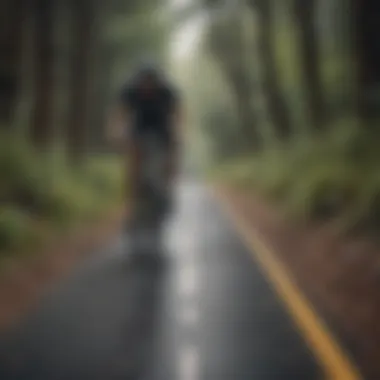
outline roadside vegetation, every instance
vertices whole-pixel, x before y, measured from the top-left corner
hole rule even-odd
[[[238,2],[226,12],[215,12],[215,1],[204,0],[203,4],[209,13],[197,55],[190,67],[186,84],[189,88],[199,134],[206,140],[203,157],[207,157],[207,173],[222,181],[237,185],[278,205],[287,217],[300,221],[334,221],[344,230],[380,228],[379,132],[378,127],[379,113],[378,80],[380,73],[372,37],[377,34],[369,20],[379,5],[372,1],[310,0],[255,0]]]
[[[63,155],[59,154],[57,150],[52,153],[39,154],[27,142],[11,137],[2,135],[0,146],[0,186],[1,190],[0,223],[0,248],[1,256],[38,248],[46,239],[57,234],[84,223],[99,219],[116,206],[122,207],[124,179],[123,167],[120,159],[116,156],[90,156],[82,166],[74,167],[67,164]]]
[[[373,141],[367,139],[360,130],[353,128],[347,141],[341,137],[347,130],[338,134],[325,135],[323,140],[310,139],[305,138],[281,148],[268,149],[255,155],[235,159],[212,170],[212,176],[226,183],[236,185],[245,190],[261,196],[272,202],[276,202],[283,212],[289,217],[299,221],[324,221],[333,220],[345,231],[351,232],[355,229],[380,228],[380,181],[378,168],[380,164],[380,154]]]
[[[164,12],[169,4],[165,1],[149,0],[108,1],[86,0],[38,0],[22,1],[4,0],[0,6],[1,29],[0,34],[0,48],[1,52],[0,73],[1,90],[0,101],[0,260],[21,253],[28,255],[41,250],[48,240],[73,228],[84,228],[93,221],[104,219],[116,208],[124,208],[126,178],[124,159],[106,137],[107,115],[118,91],[139,59],[147,53],[159,61],[167,59],[168,33],[169,21]]]

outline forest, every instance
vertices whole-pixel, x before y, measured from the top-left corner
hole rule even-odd
[[[108,111],[120,87],[126,80],[138,57],[148,52],[161,60],[165,60],[170,21],[165,15],[165,1],[145,0],[128,1],[74,0],[7,0],[0,3],[0,44],[1,54],[0,77],[0,135],[0,196],[1,200],[0,223],[0,251],[4,252],[3,256],[37,247],[49,236],[58,232],[103,216],[111,207],[123,207],[124,183],[123,162],[107,140],[106,124]]]
[[[380,207],[378,169],[379,162],[378,131],[380,55],[376,35],[376,18],[380,9],[377,1],[319,0],[261,0],[226,2],[202,1],[202,9],[207,15],[198,51],[189,66],[185,87],[189,88],[189,99],[196,122],[198,141],[202,140],[204,155],[208,159],[207,173],[217,178],[242,187],[277,205],[287,218],[299,221],[333,221],[342,232],[366,231],[378,228]]]
[[[148,52],[172,68],[169,48],[173,33],[180,26],[200,17],[203,21],[198,46],[187,59],[174,65],[173,72],[184,93],[188,115],[188,135],[189,155],[203,175],[243,187],[278,204],[291,217],[299,219],[334,219],[345,229],[380,225],[380,190],[378,136],[380,57],[375,26],[380,7],[376,0],[196,0],[184,2],[176,12],[170,12],[172,5],[169,0],[3,0],[0,5],[0,41],[1,55],[0,78],[0,134],[0,249],[5,255],[39,243],[54,231],[100,217],[112,207],[120,206],[125,195],[123,161],[107,140],[106,124],[108,112],[117,91],[139,56]]]

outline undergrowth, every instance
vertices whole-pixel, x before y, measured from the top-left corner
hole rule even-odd
[[[67,164],[63,156],[56,153],[36,154],[28,144],[18,139],[1,135],[0,143],[0,257],[28,249],[41,243],[47,235],[100,217],[122,199],[122,190],[124,183],[122,162],[114,157],[89,157],[83,165],[73,167]]]
[[[288,217],[303,221],[312,220],[336,220],[345,229],[360,227],[380,227],[380,153],[372,130],[366,130],[360,129],[347,122],[343,122],[341,126],[334,126],[333,132],[320,137],[299,138],[282,147],[268,148],[253,156],[237,159],[219,168],[214,174],[218,179],[242,187],[279,203]]]

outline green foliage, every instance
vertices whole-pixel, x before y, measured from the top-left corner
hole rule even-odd
[[[102,40],[107,52],[112,52],[112,58],[111,81],[110,86],[112,91],[117,91],[126,78],[134,68],[137,60],[146,55],[152,56],[157,60],[163,62],[167,57],[167,49],[168,45],[170,21],[168,17],[167,6],[167,1],[149,0],[141,0],[140,2],[132,1],[126,6],[127,2],[120,7],[120,11],[115,11],[115,7],[111,7],[110,16],[104,20]]]
[[[31,230],[31,220],[22,210],[10,205],[6,205],[1,207],[0,214],[0,257],[5,254],[6,250],[14,249],[23,244],[30,238]]]
[[[269,150],[259,155],[238,160],[220,168],[216,174],[219,179],[230,182],[266,197],[275,202],[279,202],[287,216],[299,220],[336,220],[341,227],[347,228],[360,225],[380,225],[380,177],[378,173],[378,167],[380,163],[380,154],[376,145],[364,132],[345,121],[341,126],[336,125],[332,132],[320,139],[312,138],[304,138],[294,142],[291,146]]]
[[[201,136],[203,147],[207,152],[208,159],[214,163],[224,161],[233,157],[240,153],[242,135],[240,125],[236,114],[234,111],[234,99],[231,95],[229,86],[222,80],[223,76],[217,65],[206,56],[196,56],[196,65],[186,74],[183,69],[178,75],[178,79],[182,82],[182,86],[188,94],[188,104],[186,107],[190,109],[191,119],[191,127],[189,139],[192,145],[193,154],[199,156],[200,144],[197,136]],[[207,83],[207,85],[199,86],[199,83]]]
[[[348,46],[353,35],[348,35],[349,17],[343,15],[336,19],[334,12],[344,8],[343,1],[317,1],[314,8],[307,13],[303,1],[269,1],[247,2],[251,5],[250,12],[236,6],[234,14],[226,12],[211,18],[207,26],[203,45],[205,57],[212,57],[223,73],[232,73],[246,85],[245,92],[253,97],[243,107],[253,104],[259,119],[251,128],[259,129],[266,142],[259,151],[248,154],[244,150],[244,140],[237,137],[245,132],[235,117],[239,114],[239,108],[230,105],[237,105],[220,90],[223,86],[236,100],[237,96],[224,76],[208,75],[192,85],[202,87],[207,79],[214,91],[203,98],[194,90],[199,103],[197,110],[203,110],[198,121],[209,147],[219,153],[211,155],[217,168],[211,173],[224,181],[229,181],[278,203],[289,217],[299,220],[331,220],[346,228],[359,225],[380,225],[380,178],[378,172],[380,157],[378,146],[379,134],[377,125],[359,125],[354,119],[355,79],[354,74],[355,60]],[[293,134],[286,143],[280,143],[275,134],[267,132],[276,128],[274,115],[269,115],[268,111],[281,113],[278,107],[270,107],[272,100],[286,94],[285,104],[290,113]],[[271,58],[266,63],[271,66],[274,82],[270,88],[263,83],[261,53]],[[235,119],[229,118],[221,111],[227,102]],[[227,155],[230,145],[234,146],[233,155]],[[315,22],[305,23],[304,16]],[[231,133],[231,128],[236,128],[237,135]],[[253,15],[252,20],[247,17],[248,12]],[[199,56],[195,65],[199,68]]]
[[[82,115],[85,122],[81,127],[86,130],[86,142],[80,141],[81,132],[77,134],[78,147],[86,148],[90,152],[110,149],[104,135],[104,123],[109,104],[114,100],[113,90],[118,90],[141,55],[151,55],[162,62],[167,58],[168,32],[171,26],[167,0],[112,0],[82,4],[87,15],[93,13],[94,29],[89,41],[81,41],[86,47],[91,40],[95,45],[88,52],[87,58],[75,55],[75,47],[82,36],[78,35],[75,20],[81,7],[75,2],[60,2],[54,5],[54,14],[59,16],[45,35],[50,41],[45,47],[52,55],[52,59],[44,63],[44,67],[54,70],[54,86],[48,89],[48,97],[52,99],[51,104],[41,104],[39,115],[51,110],[49,125],[41,125],[40,133],[51,152],[43,153],[35,151],[27,141],[20,140],[20,136],[31,136],[29,129],[39,127],[31,124],[39,101],[34,96],[45,92],[38,83],[52,83],[49,79],[36,82],[35,73],[42,68],[30,71],[34,42],[39,46],[42,41],[26,38],[22,45],[22,59],[25,63],[20,71],[20,77],[9,78],[20,86],[15,100],[19,100],[16,110],[12,110],[17,118],[11,136],[0,135],[0,252],[19,250],[36,243],[57,229],[68,228],[75,224],[99,217],[107,210],[120,202],[125,195],[125,163],[116,157],[94,157],[86,152],[80,152],[84,162],[74,168],[67,164],[64,152],[70,151],[66,146],[58,153],[54,146],[60,138],[67,137],[67,122],[72,119],[78,120],[80,112],[71,108],[72,94],[76,94],[75,103],[86,105]],[[71,80],[74,69],[78,70],[83,62],[89,78],[81,84]],[[28,18],[39,14],[34,5],[26,10]],[[50,45],[54,48],[51,52]]]
[[[38,203],[42,196],[44,183],[42,176],[43,173],[40,165],[43,161],[39,162],[37,157],[32,150],[25,142],[15,138],[6,136],[1,136],[0,151],[0,195],[3,202],[10,202],[15,200],[24,206],[28,206],[31,208],[38,207]]]
[[[3,136],[0,158],[0,177],[2,206],[0,208],[0,251],[6,251],[24,247],[28,242],[40,240],[41,225],[47,225],[53,229],[67,228],[83,221],[87,221],[99,216],[122,199],[124,180],[123,165],[119,159],[112,157],[101,157],[89,158],[86,164],[81,167],[73,169],[68,166],[55,152],[43,155],[38,155],[25,143],[19,140]]]
[[[102,157],[100,158],[94,158],[88,162],[83,171],[83,179],[88,186],[95,191],[101,197],[113,199],[119,199],[123,195],[123,191],[125,184],[125,163],[116,157]]]

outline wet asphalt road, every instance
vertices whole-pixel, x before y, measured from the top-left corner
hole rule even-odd
[[[192,182],[184,182],[179,187],[176,212],[168,227],[166,256],[162,259],[131,261],[121,239],[98,253],[93,259],[45,297],[37,311],[27,317],[19,329],[2,338],[0,344],[0,380],[116,380],[120,379],[147,380],[268,380],[292,379],[319,380],[323,378],[319,368],[280,302],[232,225],[217,203],[203,186]]]

